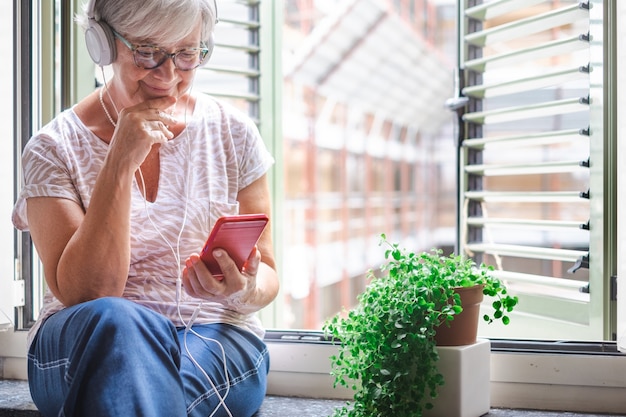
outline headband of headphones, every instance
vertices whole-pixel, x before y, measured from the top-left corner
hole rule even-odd
[[[100,66],[105,66],[114,62],[116,57],[116,50],[115,37],[113,31],[106,22],[96,20],[95,15],[95,4],[96,0],[89,0],[87,7],[87,13],[88,23],[85,35],[86,44],[89,55],[96,64]],[[214,40],[213,33],[211,33],[206,46],[209,51],[203,63],[204,64],[208,61],[212,53],[214,46]],[[217,0],[214,0],[215,14],[215,23],[218,22]]]

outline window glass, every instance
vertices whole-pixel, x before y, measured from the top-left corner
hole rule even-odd
[[[453,95],[454,53],[456,4],[439,2],[331,1],[303,1],[287,0],[285,4],[283,35],[283,62],[284,84],[283,106],[284,222],[282,275],[285,315],[278,328],[320,329],[324,320],[342,309],[354,305],[357,295],[367,283],[366,275],[369,269],[379,267],[383,261],[384,249],[378,245],[381,233],[413,250],[428,250],[436,246],[450,251],[455,242],[455,150],[452,135],[454,118],[444,107],[445,100]]]
[[[535,8],[486,2],[468,14],[456,9],[484,2],[410,1],[286,1],[283,44],[284,97],[284,209],[283,262],[285,321],[277,327],[319,329],[326,318],[346,307],[351,307],[366,281],[367,272],[383,263],[383,249],[377,245],[381,234],[413,251],[427,251],[436,246],[448,253],[456,249],[458,235],[464,251],[500,269],[514,289],[523,292],[522,311],[533,320],[516,320],[507,332],[492,325],[489,337],[517,337],[597,338],[604,331],[600,316],[605,268],[596,269],[595,294],[588,296],[591,268],[579,268],[573,276],[574,255],[589,252],[590,232],[583,227],[590,217],[592,201],[583,194],[592,187],[587,167],[590,150],[588,137],[551,141],[545,146],[521,146],[501,151],[495,145],[457,155],[458,129],[465,129],[463,139],[504,137],[587,129],[591,112],[585,104],[590,79],[582,69],[572,81],[557,71],[588,66],[589,47],[583,40],[593,26],[586,10],[574,1],[544,2]],[[476,119],[458,127],[455,115],[444,108],[446,100],[459,94],[454,89],[458,49],[458,15],[463,16],[461,31],[485,33],[485,45],[476,33],[461,41],[465,61],[488,58],[487,68],[465,69],[464,86],[484,85],[487,93],[474,92],[467,113],[474,112]],[[578,97],[576,111],[554,116],[549,111],[513,124],[480,120],[482,112]],[[558,59],[544,55],[544,43],[571,38],[582,39],[574,52],[560,49]],[[467,184],[467,190],[488,192],[494,199],[465,208],[456,198]],[[544,59],[522,61],[517,67],[496,65],[525,48]],[[511,246],[531,247],[532,263],[497,253]],[[458,166],[492,167],[494,172],[458,175]],[[496,242],[495,256],[480,257],[480,244],[488,245]],[[543,30],[516,32],[514,23],[523,21],[530,28],[547,27]],[[564,261],[549,256],[555,250],[575,254]],[[516,226],[513,231],[499,227],[501,218]],[[578,190],[571,204],[561,192]],[[553,72],[560,85],[554,87],[546,75]],[[471,221],[485,221],[486,226],[465,225],[469,216]],[[552,20],[548,16],[559,13],[566,20]],[[551,226],[537,234],[532,227]],[[515,90],[514,85],[524,81],[526,88]],[[519,218],[532,225],[519,228]],[[564,320],[572,320],[572,326],[559,326]],[[595,69],[601,72],[602,63],[593,62]],[[596,168],[601,171],[602,161],[595,159]],[[594,132],[600,143],[601,128]]]

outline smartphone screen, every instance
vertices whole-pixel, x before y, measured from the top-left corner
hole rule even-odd
[[[240,271],[256,244],[268,221],[268,217],[264,214],[244,214],[246,215],[225,216],[218,219],[210,233],[208,238],[201,252],[200,257],[214,276],[223,278],[223,274],[217,262],[214,258],[212,254],[215,249],[220,248],[226,251],[233,260]]]

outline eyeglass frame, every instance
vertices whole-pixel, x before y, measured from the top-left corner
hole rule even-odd
[[[202,64],[209,52],[209,49],[205,47],[191,48],[184,48],[172,53],[167,52],[161,47],[145,44],[133,44],[116,31],[112,30],[113,34],[126,46],[130,49],[133,55],[133,63],[139,68],[147,70],[155,69],[161,66],[166,62],[168,58],[171,59],[176,69],[183,71],[190,71],[197,68]],[[164,59],[154,67],[148,68],[137,63],[137,50],[141,47],[148,47],[156,50],[163,54]],[[176,62],[176,58],[180,53],[188,51],[200,51],[199,58],[197,65],[192,68],[179,68]]]

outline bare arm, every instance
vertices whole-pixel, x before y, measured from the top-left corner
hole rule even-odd
[[[170,106],[174,98],[163,98],[140,104],[122,112],[104,163],[95,183],[88,210],[85,214],[80,206],[70,200],[48,197],[29,198],[27,202],[27,215],[32,238],[43,264],[46,281],[54,295],[67,306],[104,296],[121,296],[126,283],[130,261],[130,211],[131,189],[135,172],[155,144],[164,142],[173,136],[160,121],[154,119],[157,115],[153,108]]]
[[[129,227],[129,187],[132,182],[128,180],[116,182],[105,173],[109,170],[105,167],[98,178],[88,213],[84,214],[80,206],[69,200],[45,197],[32,198],[27,201],[27,212],[30,230],[37,251],[42,260],[46,281],[54,295],[67,306],[103,296],[121,296],[127,277],[130,258]]]

